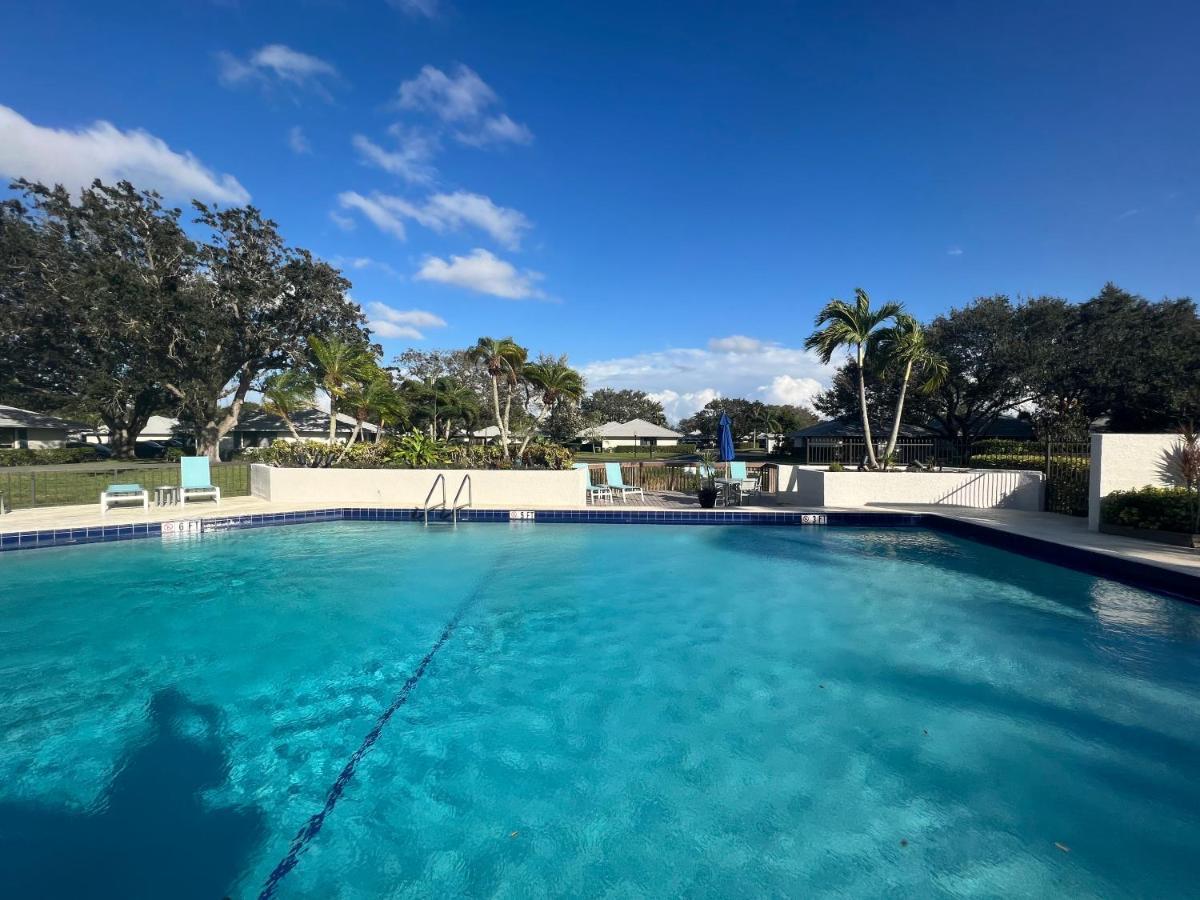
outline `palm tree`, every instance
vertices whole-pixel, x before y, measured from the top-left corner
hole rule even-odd
[[[355,420],[355,428],[346,446],[353,443],[361,436],[363,422],[374,420],[379,424],[374,442],[378,443],[385,424],[398,422],[407,415],[407,404],[399,394],[389,373],[374,365],[372,370],[366,373],[364,380],[353,383],[346,391],[343,397],[343,404],[352,414]]]
[[[483,336],[467,352],[468,359],[484,366],[491,380],[493,408],[505,458],[510,458],[508,424],[513,390],[519,382],[528,353],[510,337],[498,339]],[[508,390],[504,413],[501,412],[499,389],[502,380],[507,386]]]
[[[438,407],[438,412],[443,424],[443,439],[449,440],[454,422],[461,422],[467,429],[478,420],[480,411],[475,392],[460,380],[451,376],[444,376],[436,380],[435,385]]]
[[[518,456],[524,453],[536,429],[556,405],[562,402],[579,403],[584,393],[584,381],[580,373],[559,360],[549,360],[524,366],[523,376],[528,383],[541,392],[542,408],[535,420],[534,424],[525,437],[518,452]]]
[[[900,376],[901,381],[890,435],[884,454],[885,466],[895,450],[901,425],[907,389],[914,374],[924,379],[918,387],[921,392],[927,394],[937,390],[948,377],[948,364],[944,358],[932,350],[926,342],[924,331],[915,318],[905,312],[895,315],[895,325],[872,334],[872,350],[881,353],[884,358],[884,374],[890,377]]]
[[[349,341],[337,335],[332,335],[326,338],[311,335],[308,339],[310,362],[320,385],[330,400],[329,442],[334,443],[336,439],[337,407],[343,397],[356,383],[366,381],[375,365],[373,357],[364,345]]]
[[[300,439],[292,418],[296,413],[313,406],[313,396],[316,386],[312,376],[303,370],[292,369],[271,375],[263,384],[263,408],[268,412],[279,417],[285,422],[294,439]]]
[[[902,313],[903,305],[893,302],[885,303],[875,311],[871,309],[869,296],[862,288],[855,288],[855,304],[832,298],[816,317],[815,326],[818,330],[813,332],[805,342],[806,349],[816,350],[822,362],[828,363],[839,349],[853,348],[856,365],[857,382],[868,465],[871,469],[878,468],[869,423],[864,372],[864,365],[869,341],[873,332],[887,321]]]

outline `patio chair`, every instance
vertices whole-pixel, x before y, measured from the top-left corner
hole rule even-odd
[[[760,490],[758,479],[748,476],[746,462],[733,461],[729,463],[730,478],[737,481],[737,485],[732,485],[737,491],[739,504],[746,496],[758,494]]]
[[[220,488],[211,483],[210,466],[208,457],[181,457],[181,480],[179,498],[181,506],[186,505],[189,499],[205,497],[212,497],[219,506],[220,500]]]
[[[149,493],[139,484],[110,484],[100,495],[100,504],[102,515],[106,515],[109,507],[127,501],[141,501],[144,511],[149,511]]]
[[[645,502],[644,490],[639,486],[624,485],[623,476],[620,463],[616,462],[605,463],[606,480],[611,491],[624,502],[626,497],[632,494],[637,494],[643,503]]]
[[[610,488],[606,485],[594,485],[591,480],[591,476],[590,465],[586,463],[574,463],[573,468],[578,469],[582,469],[585,473],[587,479],[586,492],[586,500],[595,504],[602,501],[612,502],[613,494]]]

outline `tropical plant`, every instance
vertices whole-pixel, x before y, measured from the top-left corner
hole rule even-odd
[[[1200,432],[1190,420],[1179,428],[1179,441],[1173,459],[1173,465],[1187,495],[1192,533],[1200,533]]]
[[[948,376],[948,365],[945,359],[930,348],[925,339],[924,332],[918,320],[903,312],[895,314],[893,326],[876,331],[872,336],[872,352],[880,353],[884,361],[884,375],[900,380],[891,430],[884,453],[885,460],[893,458],[901,427],[905,400],[910,381],[915,373],[921,380],[918,390],[927,395],[931,394],[943,384]]]
[[[523,371],[523,376],[527,383],[540,394],[541,408],[518,451],[518,457],[523,457],[535,431],[550,412],[560,403],[577,404],[584,394],[584,381],[581,374],[560,360],[545,360],[526,365]]]
[[[567,448],[556,444],[544,442],[537,442],[529,445],[522,453],[520,458],[523,466],[529,468],[559,470],[565,470],[571,467],[573,460],[573,453]]]
[[[330,401],[329,422],[329,442],[335,443],[338,408],[342,400],[356,385],[368,379],[375,364],[372,356],[366,346],[338,335],[323,337],[313,335],[308,338],[310,364],[320,386]]]
[[[502,338],[481,337],[467,352],[468,358],[485,369],[490,380],[494,415],[500,434],[501,445],[506,458],[511,454],[509,443],[509,425],[513,392],[519,383],[528,353],[510,337]],[[506,401],[502,411],[500,397],[500,386],[502,382],[506,387]]]
[[[418,430],[414,429],[401,437],[395,444],[391,454],[393,459],[410,468],[432,467],[444,464],[451,457],[444,443]]]
[[[893,302],[884,303],[876,310],[871,310],[870,299],[865,290],[856,287],[854,304],[834,298],[815,317],[815,330],[805,342],[806,349],[815,350],[822,362],[829,363],[836,351],[852,348],[857,370],[857,384],[868,466],[874,470],[878,465],[871,435],[863,368],[872,334],[887,322],[902,313],[903,305]]]
[[[300,439],[292,418],[298,412],[312,407],[314,402],[315,382],[308,372],[297,369],[290,369],[272,375],[265,380],[262,391],[263,399],[262,406],[264,410],[282,419],[295,439]]]
[[[407,414],[407,403],[400,395],[389,373],[373,364],[364,374],[363,379],[352,384],[344,393],[343,406],[354,418],[355,426],[346,446],[354,444],[361,436],[363,423],[370,421],[377,423],[375,442],[379,443],[385,425],[402,421]]]

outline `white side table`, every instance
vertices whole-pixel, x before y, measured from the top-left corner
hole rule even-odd
[[[156,500],[156,506],[174,505],[179,503],[180,495],[180,490],[179,486],[171,485],[164,485],[155,488]]]

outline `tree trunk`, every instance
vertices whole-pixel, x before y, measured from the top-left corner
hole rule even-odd
[[[141,411],[135,403],[132,409],[122,410],[120,414],[111,416],[102,414],[101,417],[109,429],[109,445],[114,459],[135,459],[136,439],[148,421],[150,413]]]
[[[878,462],[874,450],[869,420],[865,386],[865,379],[863,370],[864,358],[863,347],[860,343],[857,347],[857,381],[862,422],[868,465],[869,469],[878,469]]]
[[[498,376],[491,376],[492,388],[493,404],[497,427],[500,432],[500,437],[503,447],[505,458],[508,458],[507,438],[500,406],[498,380]]]
[[[517,453],[518,458],[522,457],[532,438],[543,421],[549,413],[551,409],[550,407],[544,407],[542,413],[536,418],[533,426],[526,435]]]
[[[336,405],[332,396],[330,396],[329,427],[329,442],[332,446],[336,441],[336,432],[337,422]]]
[[[901,425],[904,405],[912,370],[912,363],[910,362],[906,365],[898,398],[891,431],[884,455],[884,463],[885,467],[895,450]]]
[[[253,378],[250,373],[241,375],[230,406],[221,411],[223,415],[213,415],[199,427],[196,433],[198,455],[206,456],[213,462],[220,462],[219,450],[221,441],[238,423],[241,409]]]

